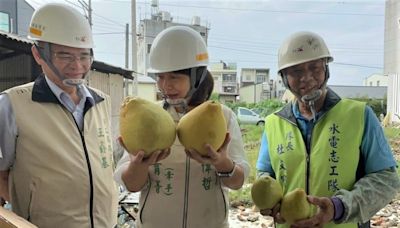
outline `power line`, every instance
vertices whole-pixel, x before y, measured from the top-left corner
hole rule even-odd
[[[370,66],[357,64],[347,63],[337,62],[333,62],[333,64],[339,65],[354,66],[358,67],[367,68],[376,69],[383,70],[383,67],[374,66]]]
[[[201,5],[191,5],[173,4],[163,3],[159,5],[168,6],[178,7],[191,8],[201,8],[205,9],[222,10],[243,11],[261,12],[264,13],[279,13],[300,14],[310,14],[327,15],[331,15],[352,16],[377,16],[382,17],[385,15],[381,14],[373,14],[353,13],[333,13],[327,12],[307,11],[301,11],[281,10],[275,10],[253,9],[249,8],[245,9],[244,8],[224,7],[213,7]],[[149,4],[147,3],[137,3],[140,4]]]
[[[330,15],[353,16],[367,16],[382,17],[385,15],[383,14],[379,14],[357,13],[352,13],[338,12],[334,13],[328,12],[308,11],[288,10],[268,10],[252,8],[246,8],[224,7],[219,7],[200,5],[188,5],[182,4],[164,3],[160,3],[160,6],[182,7],[187,8],[197,8],[217,10],[221,10],[244,11],[249,11],[267,13],[277,13],[300,14],[309,14]],[[130,1],[116,0],[103,0],[103,2],[113,2],[126,3],[130,3]],[[353,3],[349,2],[339,1],[333,3],[338,4],[344,4],[348,5]],[[136,4],[147,5],[150,3],[148,2],[136,2]],[[320,2],[324,4],[329,3],[330,2],[323,1],[325,2]],[[384,5],[384,1],[382,4],[372,4],[375,5]],[[371,4],[363,4],[366,5],[373,5]],[[306,2],[308,1],[303,1]],[[311,2],[314,3],[316,2]]]

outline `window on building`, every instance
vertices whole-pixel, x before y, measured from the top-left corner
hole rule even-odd
[[[224,92],[231,93],[235,92],[235,87],[229,86],[227,87],[225,87],[223,88]]]
[[[223,74],[223,82],[236,82],[236,74]]]
[[[147,52],[149,55],[151,48],[151,44],[147,44]]]
[[[265,81],[265,75],[256,75],[256,83],[261,83]]]
[[[380,86],[380,81],[378,79],[377,83],[377,86]]]
[[[2,12],[0,12],[0,29],[1,31],[10,32],[10,21],[9,14]]]

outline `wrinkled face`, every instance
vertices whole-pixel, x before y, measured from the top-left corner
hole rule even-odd
[[[325,69],[326,71],[325,62],[322,58],[318,60],[310,61],[305,63],[299,64],[285,69],[284,74],[286,75],[289,86],[292,91],[298,95],[303,96],[310,93],[315,90],[319,89],[323,84],[325,80]]]
[[[90,69],[93,59],[91,55],[90,49],[78,48],[69,47],[55,44],[51,44],[51,50],[50,57],[52,62],[55,67],[59,72],[63,76],[68,79],[81,79]],[[43,59],[35,57],[36,61],[41,65],[45,74],[54,82],[62,88],[64,86],[61,79],[53,72]]]
[[[167,73],[161,73],[157,75],[157,85],[161,92],[168,98],[173,100],[176,99],[181,99],[185,98],[188,93],[190,89],[190,80],[188,75],[182,74],[169,72]]]

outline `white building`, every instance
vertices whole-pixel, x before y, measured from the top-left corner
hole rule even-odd
[[[210,64],[210,68],[209,70],[213,77],[214,81],[214,87],[213,92],[219,94],[219,101],[224,103],[229,102],[236,102],[236,99],[239,94],[238,88],[237,65],[234,63],[226,63],[221,61],[218,63]]]
[[[270,73],[269,75],[270,70],[267,68],[241,68],[240,87],[240,101],[250,103],[256,103],[262,100],[267,99],[273,99],[273,80],[270,79]]]
[[[400,113],[400,1],[396,0],[386,0],[385,7],[385,12],[384,55],[384,75],[388,76],[388,81],[387,110],[387,114],[391,114],[390,119],[396,122],[400,122],[398,116]]]
[[[156,36],[163,30],[169,27],[175,26],[179,25],[188,26],[199,32],[204,39],[207,44],[208,33],[209,27],[201,25],[201,18],[197,16],[193,16],[191,23],[183,23],[175,22],[173,18],[169,12],[163,11],[159,11],[158,4],[158,0],[151,0],[151,18],[141,20],[139,26],[138,31],[137,42],[137,72],[144,75],[149,76],[154,78],[153,74],[146,74],[149,67],[149,55],[152,43]]]
[[[388,85],[388,76],[383,75],[379,74],[373,74],[363,80],[363,86],[382,86],[387,87]]]
[[[138,96],[147,100],[155,102],[157,99],[156,95],[157,93],[157,89],[156,82],[154,79],[147,76],[139,76],[138,79],[138,83],[137,88]]]

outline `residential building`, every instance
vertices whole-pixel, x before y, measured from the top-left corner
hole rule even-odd
[[[212,75],[214,79],[214,88],[213,92],[218,94],[220,102],[226,103],[227,102],[236,102],[237,98],[239,94],[238,89],[237,67],[236,63],[227,63],[220,61],[219,63],[215,63],[211,64],[209,70]]]
[[[274,81],[270,77],[268,68],[242,68],[241,71],[239,96],[239,100],[242,102],[252,103],[256,103],[262,100],[275,98],[274,89]]]
[[[8,33],[17,34],[21,36],[27,36],[28,29],[31,17],[34,11],[34,9],[30,4],[25,1],[17,0],[0,0],[0,31],[6,32]]]
[[[154,78],[154,74],[148,74],[149,62],[149,55],[152,43],[156,36],[163,30],[169,27],[175,26],[179,25],[188,26],[199,32],[204,39],[207,44],[208,33],[209,27],[201,25],[201,18],[197,16],[193,16],[192,21],[187,23],[175,21],[169,12],[159,10],[158,4],[158,0],[151,0],[151,18],[141,20],[137,32],[138,32],[137,41],[137,72],[144,75]]]
[[[400,55],[400,1],[396,0],[386,0],[385,4],[385,8],[384,49],[384,70],[383,74],[388,77],[387,98],[387,113],[392,121],[400,122]]]
[[[273,96],[277,99],[281,99],[283,96],[286,90],[286,88],[281,77],[281,76],[278,75],[276,80],[274,82],[274,93],[272,93],[276,96]]]
[[[373,74],[363,80],[363,86],[383,86],[387,87],[388,85],[388,78],[387,74],[386,76],[379,74]]]
[[[145,99],[151,101],[156,102],[157,100],[156,93],[157,95],[158,90],[156,85],[156,81],[152,78],[147,76],[140,76],[138,77],[137,92],[137,96]]]
[[[344,98],[364,98],[377,99],[382,100],[386,98],[387,94],[387,88],[383,86],[357,86],[335,85],[329,85],[328,87],[331,89],[341,97]]]

